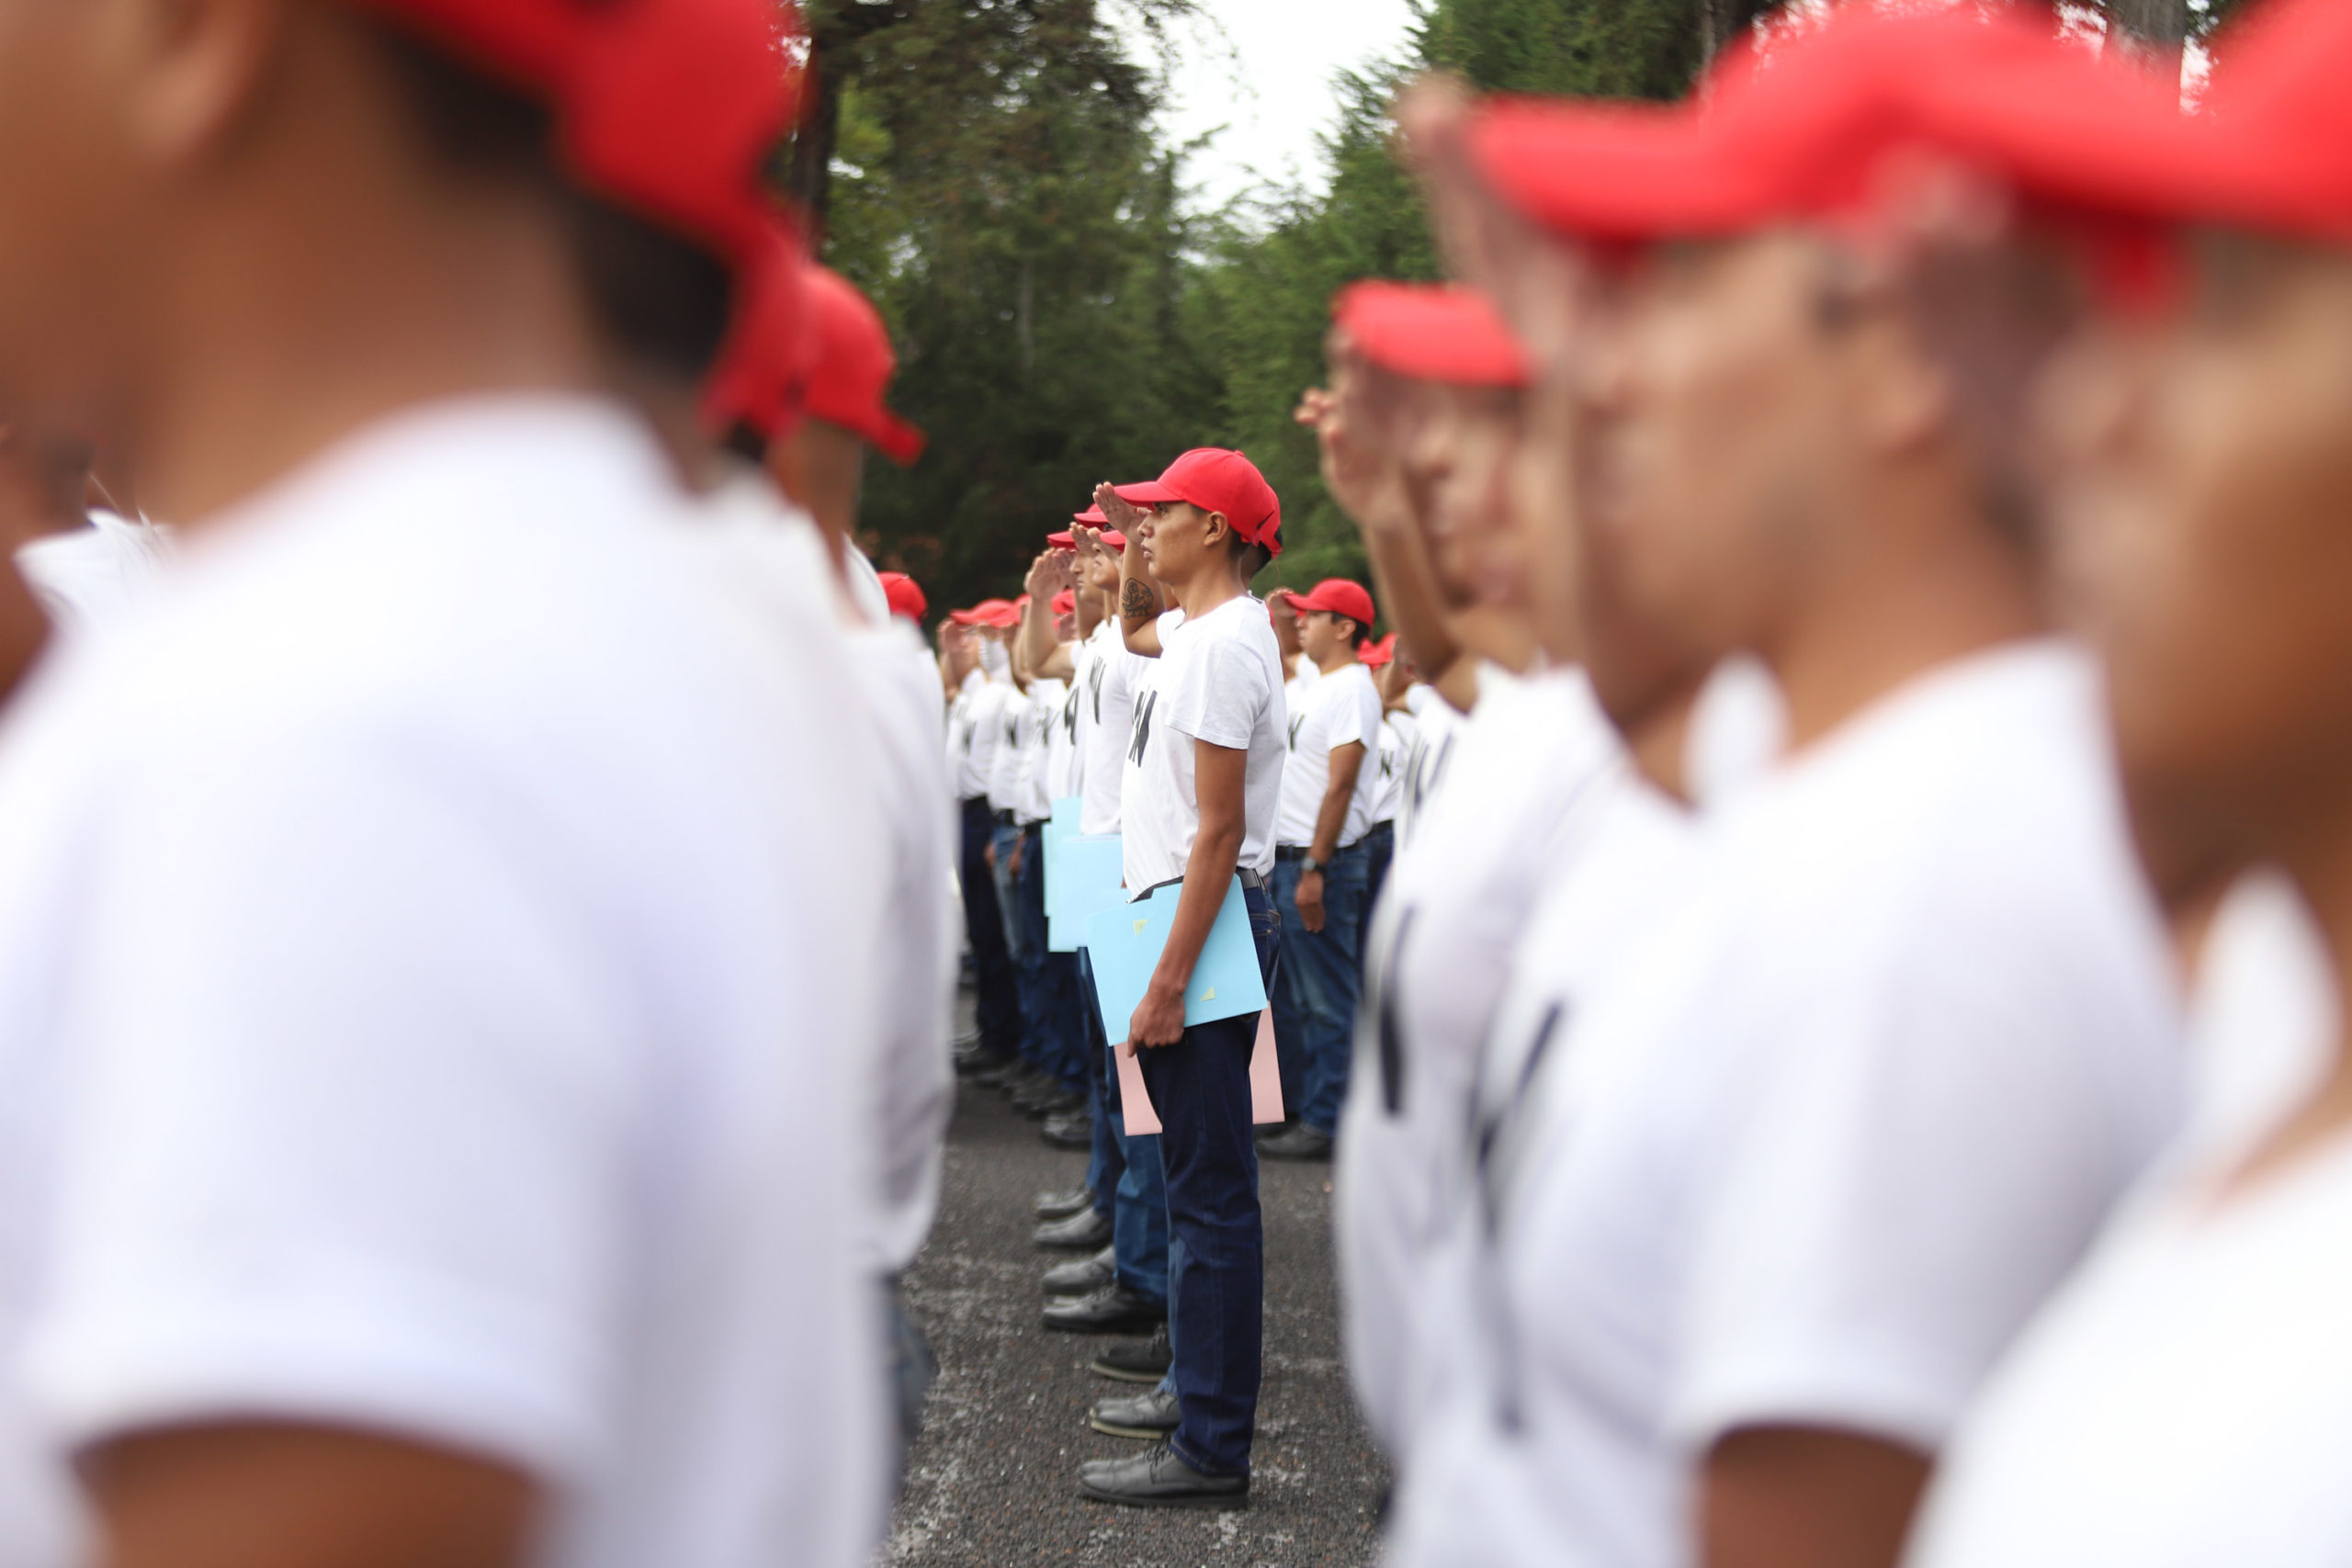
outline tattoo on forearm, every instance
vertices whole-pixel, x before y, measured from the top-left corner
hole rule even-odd
[[[1123,620],[1131,626],[1156,619],[1159,610],[1158,595],[1149,584],[1137,577],[1125,579],[1122,592],[1121,607]]]

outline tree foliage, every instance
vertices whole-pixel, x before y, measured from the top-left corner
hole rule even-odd
[[[1132,60],[1106,7],[1148,28],[1191,14],[1194,0],[810,0],[808,18],[823,93],[798,153],[794,181],[823,211],[826,259],[873,295],[902,353],[893,401],[933,435],[933,448],[912,470],[875,469],[863,514],[884,562],[916,572],[942,605],[1013,591],[1027,559],[1102,479],[1148,477],[1191,445],[1240,446],[1261,463],[1284,502],[1286,553],[1267,580],[1295,583],[1364,570],[1360,544],[1322,491],[1311,438],[1289,418],[1301,390],[1319,378],[1330,296],[1357,277],[1433,277],[1436,262],[1417,194],[1390,153],[1387,104],[1409,72],[1442,66],[1485,89],[1668,98],[1685,90],[1713,31],[1750,19],[1765,0],[1417,0],[1421,13],[1400,59],[1368,60],[1340,81],[1342,115],[1324,141],[1328,177],[1315,187],[1264,190],[1213,216],[1188,215],[1182,199],[1182,150],[1160,145],[1152,122],[1164,84]]]

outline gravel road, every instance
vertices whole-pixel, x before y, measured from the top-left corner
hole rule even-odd
[[[1329,1166],[1265,1162],[1261,1179],[1267,1250],[1266,1353],[1250,1509],[1232,1513],[1118,1509],[1081,1499],[1074,1480],[1080,1461],[1134,1451],[1135,1444],[1093,1433],[1083,1422],[1089,1402],[1105,1393],[1136,1391],[1091,1374],[1086,1365],[1102,1340],[1043,1329],[1040,1274],[1069,1255],[1042,1253],[1030,1242],[1032,1196],[1082,1181],[1084,1157],[1043,1146],[1032,1123],[993,1092],[964,1085],[951,1136],[942,1209],[929,1247],[908,1276],[910,1306],[936,1350],[942,1369],[883,1561],[909,1568],[1048,1562],[1125,1568],[1245,1563],[1271,1568],[1357,1568],[1375,1556],[1374,1517],[1385,1473],[1354,1410],[1339,1358],[1329,1236]]]

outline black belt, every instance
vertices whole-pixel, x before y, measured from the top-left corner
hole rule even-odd
[[[1311,847],[1291,846],[1276,846],[1276,858],[1278,862],[1287,862],[1303,860],[1308,857]]]
[[[998,810],[993,813],[993,819],[998,826],[1019,826],[1015,815],[1011,809]]]
[[[1245,891],[1261,891],[1264,886],[1264,878],[1253,869],[1237,868],[1235,874]],[[1149,897],[1163,887],[1181,885],[1185,878],[1179,876],[1153,886],[1136,897],[1136,901]]]

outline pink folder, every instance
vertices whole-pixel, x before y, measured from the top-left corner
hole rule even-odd
[[[1266,1124],[1283,1122],[1284,1116],[1271,1009],[1261,1010],[1250,1068],[1254,1123]],[[1124,1043],[1114,1048],[1125,1132],[1129,1136],[1156,1135],[1162,1126],[1150,1102],[1134,1050]]]

